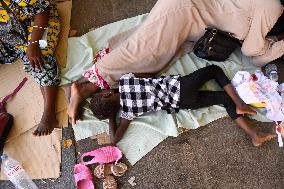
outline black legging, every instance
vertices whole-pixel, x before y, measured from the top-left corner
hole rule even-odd
[[[234,120],[241,116],[236,113],[236,108],[235,104],[232,100],[227,94],[226,92],[222,91],[199,91],[202,85],[204,85],[208,80],[214,79],[222,88],[231,82],[224,73],[222,69],[215,65],[211,65],[200,69],[188,75],[181,77],[180,84],[180,109],[196,109],[209,106],[223,104],[229,116]]]

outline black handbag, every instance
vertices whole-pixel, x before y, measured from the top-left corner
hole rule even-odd
[[[206,32],[205,33],[195,44],[193,50],[194,53],[197,57],[202,58],[208,60],[218,61],[222,61],[226,60],[237,47],[240,47],[241,43],[238,39],[234,37],[231,33],[212,28],[206,28]]]

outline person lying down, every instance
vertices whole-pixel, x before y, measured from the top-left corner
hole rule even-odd
[[[243,115],[248,114],[256,115],[256,112],[243,102],[236,92],[230,81],[221,68],[215,65],[211,65],[200,69],[186,76],[164,76],[151,78],[146,74],[137,75],[131,73],[123,75],[119,81],[119,89],[115,90],[111,89],[102,91],[94,94],[91,100],[90,108],[96,117],[101,120],[109,119],[109,127],[111,138],[113,143],[119,142],[123,136],[132,120],[136,117],[142,115],[147,112],[151,112],[164,110],[170,113],[176,113],[181,109],[196,109],[209,106],[222,104],[231,118],[235,121],[238,126],[244,130],[246,134],[250,137],[254,146],[260,146],[265,142],[270,140],[276,136],[272,133],[267,133],[258,131],[251,125],[247,121]],[[225,91],[199,91],[202,85],[213,78]],[[117,114],[121,110],[119,127],[117,128],[116,120]]]

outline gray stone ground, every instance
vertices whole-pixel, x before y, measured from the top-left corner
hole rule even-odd
[[[128,172],[122,177],[118,178],[119,188],[129,189],[134,188],[139,189],[204,189],[243,189],[284,189],[284,168],[283,164],[284,156],[284,151],[277,146],[276,140],[270,142],[259,148],[254,148],[246,135],[228,118],[223,118],[201,128],[187,132],[176,138],[171,137],[167,139],[143,158],[134,166],[130,166]],[[73,0],[72,18],[71,22],[73,29],[78,30],[78,35],[82,35],[94,27],[98,27],[112,22],[145,13],[150,11],[157,0]],[[53,182],[51,181],[36,181],[41,188],[56,189],[74,189],[72,170],[78,152],[84,152],[99,147],[97,143],[90,139],[86,139],[77,143],[76,147],[69,149],[63,149],[62,154],[62,176]],[[272,124],[253,122],[258,128],[264,130],[271,130]],[[71,128],[67,128],[63,130],[65,140],[66,139],[73,137]],[[135,175],[137,185],[133,188],[126,180]],[[7,189],[14,188],[7,182],[0,182],[0,188]],[[95,179],[97,188],[102,188],[102,181]],[[279,75],[284,72],[284,63],[279,66],[280,70]]]

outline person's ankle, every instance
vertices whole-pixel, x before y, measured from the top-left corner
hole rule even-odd
[[[55,108],[45,108],[43,114],[43,115],[50,116],[48,117],[52,116],[52,117],[56,116],[56,113]]]

